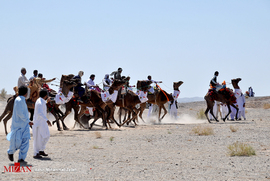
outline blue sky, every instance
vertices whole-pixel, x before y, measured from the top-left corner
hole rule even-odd
[[[172,93],[172,82],[181,80],[185,82],[180,88],[181,92],[180,97],[204,97],[209,87],[209,82],[216,70],[220,72],[218,79],[220,83],[225,79],[228,83],[233,78],[243,78],[239,85],[244,92],[252,85],[257,96],[268,96],[270,87],[269,81],[270,53],[270,0],[225,0],[195,0],[191,1],[177,0],[161,1],[157,0],[115,1],[110,0],[104,1],[81,0],[73,1],[64,0],[28,1],[8,1],[0,0],[0,57],[1,63],[0,70],[0,89],[5,88],[9,94],[13,94],[13,87],[17,85],[17,80],[20,74],[21,67],[26,67],[28,79],[35,68],[48,79],[55,77],[60,78],[62,74],[77,74],[80,69],[84,71],[83,81],[87,80],[92,73],[96,75],[95,83],[100,83],[106,73],[110,73],[119,67],[123,68],[122,75],[130,75],[132,85],[136,84],[137,80],[143,80],[150,74],[154,80],[162,80],[161,88]]]

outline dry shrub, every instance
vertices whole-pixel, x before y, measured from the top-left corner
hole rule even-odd
[[[232,132],[235,132],[239,129],[235,126],[232,126],[231,124],[230,129]]]
[[[233,144],[228,146],[229,151],[229,155],[232,156],[247,156],[256,155],[255,151],[250,145],[243,143],[241,143],[237,141],[238,142],[233,143]]]
[[[98,139],[102,137],[100,132],[95,132],[96,139]]]
[[[267,103],[263,105],[264,110],[265,109],[269,109],[270,108],[270,104],[268,103]]]
[[[202,136],[213,135],[214,133],[213,128],[209,126],[203,126],[205,127],[199,126],[195,127],[192,129],[192,131],[193,133],[197,135]]]
[[[113,135],[111,138],[110,136],[110,138],[111,143],[114,139]]]
[[[197,114],[197,119],[205,119],[206,117],[205,118],[205,113],[204,109],[200,109],[200,110]]]

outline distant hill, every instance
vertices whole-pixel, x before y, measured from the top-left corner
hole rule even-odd
[[[200,97],[191,97],[189,98],[180,98],[178,99],[178,103],[195,102],[202,101],[204,101],[204,98]]]

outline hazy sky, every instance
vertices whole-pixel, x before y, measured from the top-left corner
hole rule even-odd
[[[120,0],[75,0],[17,1],[0,0],[0,57],[1,63],[0,70],[0,89],[5,88],[9,94],[13,94],[13,87],[17,85],[17,81],[22,67],[27,69],[27,79],[31,76],[35,68],[48,79],[55,77],[60,78],[62,74],[76,74],[82,69],[85,73],[81,80],[86,81],[92,73],[96,75],[95,83],[100,83],[106,74],[115,71],[119,67],[123,68],[122,75],[131,76],[131,85],[136,84],[137,80],[144,80],[150,74],[154,80],[162,80],[161,88],[172,93],[172,82],[181,80],[185,83],[180,87],[181,93],[179,98],[196,96],[203,97],[209,88],[209,82],[216,70],[220,72],[218,79],[220,83],[225,79],[228,83],[233,78],[243,78],[239,85],[244,92],[252,85],[257,96],[269,96],[270,84],[269,80],[270,54],[270,0],[195,0],[189,1],[185,0],[138,0],[134,1]]]

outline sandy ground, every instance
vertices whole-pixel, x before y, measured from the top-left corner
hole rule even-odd
[[[4,168],[15,164],[8,161],[7,152],[9,144],[4,133],[4,128],[2,122],[0,125],[0,157],[1,161],[0,166],[1,173],[0,180],[91,180],[270,180],[270,110],[262,108],[264,104],[270,104],[270,97],[264,97],[262,98],[248,98],[246,106],[246,114],[247,120],[239,121],[214,122],[210,124],[205,120],[199,120],[195,118],[199,111],[206,108],[205,102],[180,103],[178,111],[179,117],[177,120],[172,120],[168,114],[160,125],[154,116],[145,123],[139,120],[139,126],[127,126],[110,130],[106,130],[99,126],[94,126],[92,130],[88,130],[77,128],[67,131],[57,131],[55,125],[51,129],[51,136],[45,151],[50,155],[46,158],[39,160],[33,159],[33,140],[30,140],[30,146],[27,158],[28,164],[23,167],[31,167],[31,172],[23,173],[12,173],[6,172]],[[228,145],[232,144],[237,141],[246,143],[252,146],[256,152],[256,156],[244,157],[230,157],[228,154]],[[207,136],[197,136],[191,130],[199,125],[203,127],[209,126],[214,129],[214,134]],[[65,120],[71,129],[74,123],[72,114]],[[2,112],[6,102],[0,101],[0,111]],[[231,132],[230,125],[239,129],[235,132]],[[14,156],[16,161],[18,157],[18,150]],[[144,114],[145,119],[148,109]],[[54,120],[51,116],[49,120]]]

